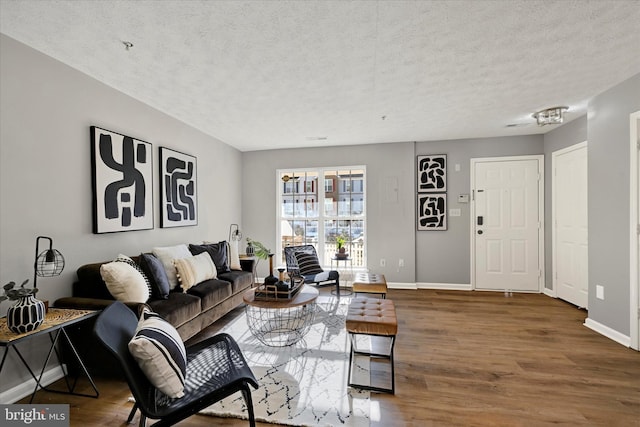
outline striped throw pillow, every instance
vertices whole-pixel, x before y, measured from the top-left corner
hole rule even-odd
[[[179,398],[184,396],[184,389],[186,370],[186,350],[181,338],[175,328],[156,313],[145,307],[142,312],[135,335],[128,344],[129,351],[137,362],[143,372],[151,383],[159,390],[170,398]]]
[[[313,275],[318,274],[323,272],[323,269],[321,268],[315,255],[305,252],[296,252],[294,253],[300,272],[300,274],[304,276],[309,275]]]

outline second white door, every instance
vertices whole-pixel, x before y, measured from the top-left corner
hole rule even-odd
[[[588,308],[588,254],[587,191],[587,142],[552,153],[553,181],[553,264],[554,288],[556,292],[556,296],[579,307]]]

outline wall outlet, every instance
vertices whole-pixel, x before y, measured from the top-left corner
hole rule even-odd
[[[399,259],[398,263],[398,267],[402,268],[402,266],[403,268],[405,264],[404,263],[404,259]]]
[[[449,216],[453,217],[457,217],[461,216],[461,209],[453,208],[455,209],[449,209]]]
[[[381,260],[380,258],[380,267],[386,267],[386,261],[383,257]]]
[[[604,287],[601,285],[596,285],[596,297],[601,300],[604,300]]]

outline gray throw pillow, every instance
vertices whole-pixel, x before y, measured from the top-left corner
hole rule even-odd
[[[140,267],[149,279],[151,287],[151,299],[167,299],[170,291],[169,279],[168,278],[162,262],[152,254],[142,253],[139,258]]]

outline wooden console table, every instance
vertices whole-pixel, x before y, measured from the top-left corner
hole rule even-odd
[[[0,375],[4,366],[9,350],[13,349],[29,372],[36,384],[29,403],[32,403],[34,397],[39,388],[52,392],[71,394],[97,398],[99,393],[94,382],[65,330],[66,327],[98,315],[99,311],[49,308],[42,325],[33,331],[19,334],[12,332],[7,325],[6,317],[0,318],[0,346],[5,347],[4,353],[0,365]],[[71,384],[68,377],[68,373],[62,364],[58,350],[56,346],[61,334],[72,351],[80,366],[95,391],[95,395],[88,395],[74,392],[77,378]],[[16,346],[19,343],[44,334],[48,335],[51,341],[51,345],[39,375],[35,374]],[[65,375],[67,391],[63,391],[48,389],[41,384],[42,377],[54,350],[57,356],[59,364]]]

